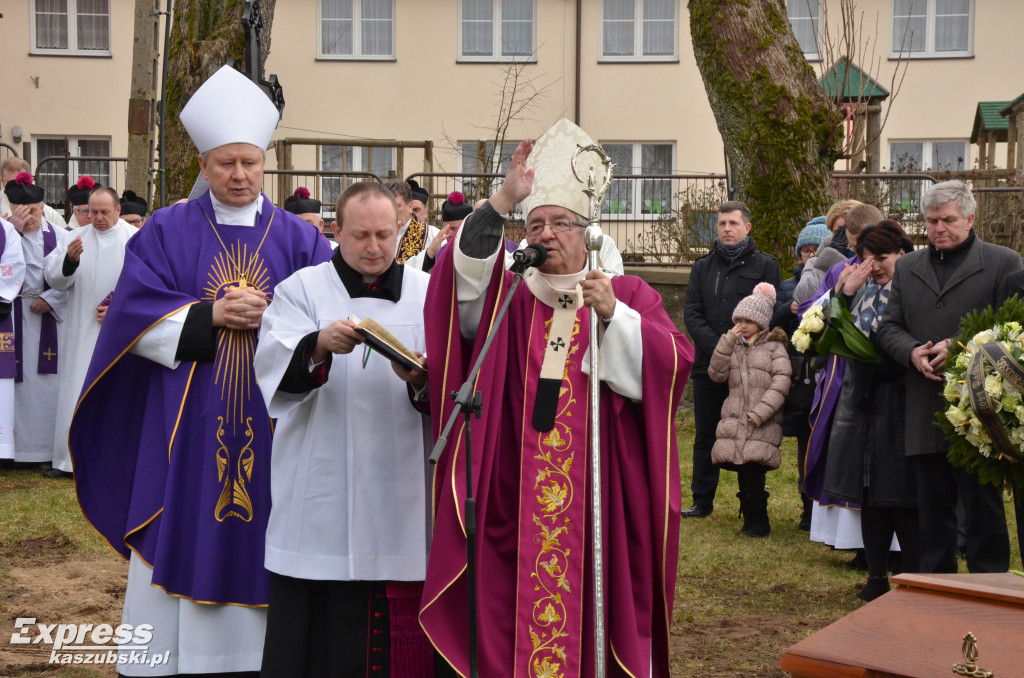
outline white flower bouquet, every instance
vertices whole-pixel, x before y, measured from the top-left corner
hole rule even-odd
[[[823,304],[811,306],[805,313],[791,339],[793,346],[801,353],[812,353],[818,356],[826,356],[830,354],[875,364],[882,362],[870,339],[866,336],[853,324],[851,316],[844,299],[840,297],[834,297]]]

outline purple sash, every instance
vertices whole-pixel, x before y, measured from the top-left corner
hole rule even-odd
[[[38,357],[37,374],[56,374],[58,365],[58,340],[57,323],[52,313],[48,312],[41,315],[40,339]],[[13,303],[13,313],[16,339],[14,343],[16,364],[15,382],[20,384],[23,380],[22,343],[20,339],[23,333],[23,314],[22,297],[18,296]],[[45,221],[42,227],[43,235],[43,255],[44,259],[56,246],[56,239],[55,228]],[[44,281],[44,291],[50,288]]]
[[[16,376],[18,363],[15,350],[13,314],[9,314],[7,318],[0,322],[0,378],[11,378]],[[6,246],[6,232],[0,227],[0,258],[3,254]],[[16,298],[13,303],[17,302]]]

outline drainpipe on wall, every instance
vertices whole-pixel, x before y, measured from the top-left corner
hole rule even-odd
[[[574,114],[574,123],[580,127],[581,107],[580,97],[581,91],[581,51],[582,29],[581,25],[582,21],[582,4],[583,0],[576,0],[576,21],[575,52],[575,72],[574,97],[575,101]]]

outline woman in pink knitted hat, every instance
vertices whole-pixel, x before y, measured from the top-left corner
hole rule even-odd
[[[711,457],[713,462],[724,469],[736,471],[738,477],[740,509],[745,521],[740,533],[752,537],[768,537],[771,531],[767,510],[768,494],[765,489],[765,474],[781,466],[782,408],[790,387],[791,365],[787,351],[787,335],[781,328],[768,329],[776,296],[776,289],[770,283],[758,283],[750,295],[739,302],[731,317],[736,325],[721,337],[711,359],[707,374],[714,382],[729,384],[729,394],[723,405]]]

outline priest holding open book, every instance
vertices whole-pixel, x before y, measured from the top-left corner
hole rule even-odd
[[[331,261],[299,271],[276,286],[274,300],[265,313],[253,366],[271,416],[277,418],[271,465],[272,508],[267,530],[265,565],[272,575],[262,677],[387,674],[389,667],[404,676],[429,675],[434,653],[418,625],[417,615],[427,561],[429,525],[426,420],[414,403],[418,393],[425,397],[426,372],[418,367],[398,368],[381,352],[408,347],[405,357],[417,361],[424,349],[423,307],[429,275],[394,262],[399,223],[394,197],[379,183],[364,182],[351,185],[339,198],[333,232],[338,246]],[[374,327],[373,352],[362,330],[368,325]]]
[[[483,401],[482,418],[473,420],[473,470],[476,474],[479,676],[539,675],[594,676],[594,620],[589,471],[588,352],[591,346],[589,313],[600,314],[601,452],[603,467],[606,638],[607,676],[669,676],[669,628],[676,573],[681,494],[674,417],[693,359],[693,347],[668,318],[659,295],[640,278],[586,269],[585,224],[590,202],[570,165],[576,148],[594,143],[578,126],[562,119],[536,142],[525,140],[517,147],[501,189],[466,220],[453,245],[442,250],[432,271],[425,313],[428,354],[445,358],[431,365],[430,396],[436,434],[454,407],[447,394],[458,388],[475,360],[514,275],[504,269],[504,217],[522,202],[528,243],[544,247],[548,258],[517,290],[477,380]],[[464,424],[455,427],[435,473],[433,538],[420,619],[436,650],[464,676],[469,670],[464,498]]]

